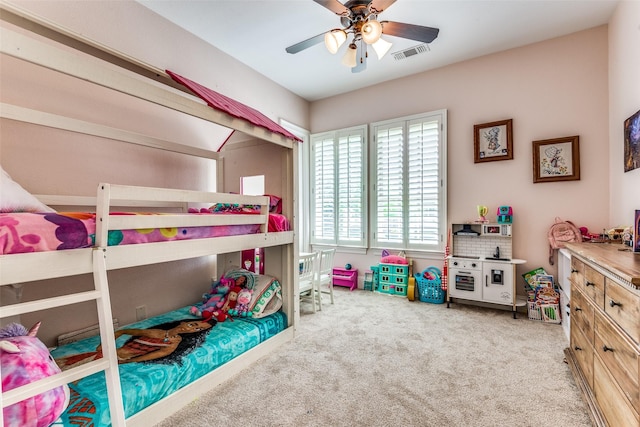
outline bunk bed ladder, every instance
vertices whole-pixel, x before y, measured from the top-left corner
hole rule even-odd
[[[102,248],[96,248],[92,250],[93,255],[93,273],[95,290],[3,306],[1,311],[0,319],[50,308],[65,306],[87,301],[95,300],[100,327],[100,333],[103,357],[65,371],[0,394],[0,407],[4,408],[46,391],[75,381],[98,372],[104,371],[109,399],[109,407],[113,426],[125,426],[125,416],[120,383],[114,331],[112,325],[112,316],[106,270],[106,250]],[[0,427],[4,427],[4,419],[0,416]]]
[[[111,305],[107,278],[106,257],[106,248],[97,248],[93,250],[94,285],[100,296],[97,300],[97,307],[101,340],[103,352],[103,358],[107,361],[108,365],[105,369],[105,375],[112,426],[125,426],[125,417],[119,373],[114,330],[113,331]]]

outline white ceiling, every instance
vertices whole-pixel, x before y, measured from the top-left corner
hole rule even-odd
[[[382,36],[393,44],[391,51],[379,61],[374,53],[370,52],[367,69],[357,74],[340,63],[346,44],[333,56],[321,43],[295,54],[286,53],[285,48],[301,41],[341,26],[339,17],[329,10],[310,0],[137,0],[142,4],[307,100],[312,101],[484,55],[556,37],[607,23],[619,0],[398,0],[379,15],[379,19],[440,28],[439,36],[429,45],[430,51],[398,61],[391,54],[420,44],[419,42],[388,36]]]

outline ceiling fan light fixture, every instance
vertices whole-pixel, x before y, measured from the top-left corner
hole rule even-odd
[[[342,59],[342,64],[350,68],[356,67],[357,47],[355,43],[351,43]]]
[[[361,29],[362,40],[367,44],[371,44],[375,43],[380,39],[382,32],[382,26],[377,20],[371,19],[364,24]]]
[[[342,45],[347,40],[347,35],[345,31],[340,29],[336,29],[325,33],[324,39],[325,45],[327,49],[330,53],[335,54]]]
[[[376,42],[372,44],[373,49],[374,49],[379,60],[383,58],[390,49],[392,47],[392,43],[389,42],[381,38],[379,38]]]

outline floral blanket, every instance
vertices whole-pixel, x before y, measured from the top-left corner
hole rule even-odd
[[[95,214],[79,212],[61,213],[39,213],[18,212],[14,213],[0,213],[0,255],[8,254],[50,251],[82,248],[94,246],[95,241]],[[228,225],[197,227],[181,227],[135,230],[114,230],[108,232],[108,246],[216,237],[258,233],[260,229],[260,224],[250,225]],[[288,229],[288,221],[282,215],[270,214],[269,221],[269,231],[283,231]],[[137,213],[112,213],[112,215],[137,215]],[[199,212],[193,214],[212,214]],[[217,212],[223,214],[228,212]]]

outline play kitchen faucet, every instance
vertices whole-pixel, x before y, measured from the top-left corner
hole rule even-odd
[[[506,261],[510,261],[510,259],[508,258],[503,258],[501,257],[500,248],[499,246],[496,246],[495,252],[488,257],[487,257],[484,259],[491,260]]]

